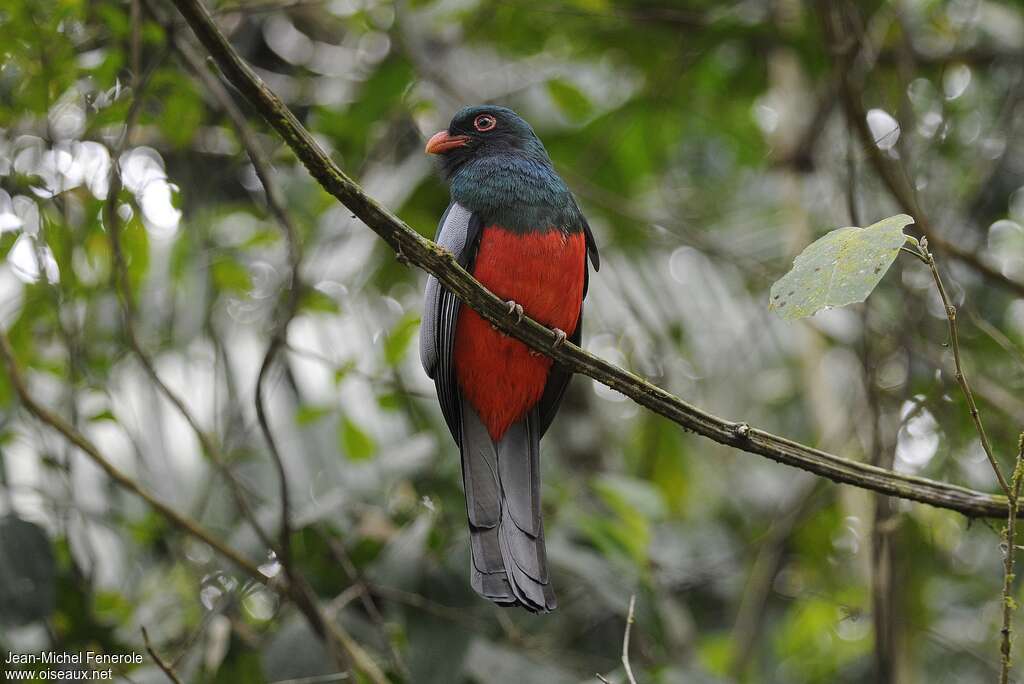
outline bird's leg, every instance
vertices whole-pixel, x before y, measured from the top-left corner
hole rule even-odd
[[[522,306],[513,300],[506,301],[507,311],[509,315],[515,314],[516,318],[515,320],[516,324],[521,323],[524,317],[524,310]],[[498,326],[492,323],[490,326],[492,330],[499,330]]]
[[[555,341],[552,344],[552,349],[557,349],[561,347],[565,342],[567,338],[567,334],[562,330],[558,328],[554,328],[551,330],[555,333],[556,337]]]
[[[509,300],[505,303],[508,307],[508,314],[516,314],[516,322],[517,324],[522,322],[524,315],[524,310],[522,306],[513,300]]]
[[[564,345],[567,338],[567,334],[559,328],[553,328],[551,329],[557,337],[551,345],[551,349],[557,349]],[[529,352],[531,356],[538,356],[542,355],[542,352],[532,349]]]
[[[409,265],[410,261],[403,251],[401,246],[399,245],[396,250],[395,257],[396,261],[400,264],[404,266]]]

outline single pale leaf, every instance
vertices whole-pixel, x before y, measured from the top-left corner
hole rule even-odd
[[[777,311],[783,318],[794,319],[809,316],[824,308],[839,307],[864,301],[877,285],[893,262],[907,239],[902,229],[915,221],[909,216],[901,214],[885,219],[866,228],[848,227],[832,231],[808,246],[794,261],[793,268],[771,287],[769,309]]]

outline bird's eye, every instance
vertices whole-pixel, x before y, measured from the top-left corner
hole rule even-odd
[[[480,132],[486,132],[495,128],[497,124],[496,118],[494,116],[487,114],[481,114],[474,119],[474,128]]]

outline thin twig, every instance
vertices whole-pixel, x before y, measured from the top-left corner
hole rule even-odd
[[[150,656],[159,668],[162,670],[169,680],[175,684],[181,684],[181,680],[177,676],[172,667],[161,658],[152,646],[146,629],[143,625],[141,629],[146,649]]]
[[[972,421],[978,434],[982,446],[1001,488],[1008,498],[1008,505],[1014,506],[1011,490],[996,459],[989,439],[985,429],[971,388],[962,365],[958,331],[956,307],[952,304],[942,281],[933,256],[928,249],[927,239],[922,239],[918,246],[921,256],[927,264],[941,299],[947,318],[951,346],[955,367],[955,376],[967,403]]]
[[[629,684],[637,684],[630,664],[629,649],[631,629],[634,622],[634,614],[636,597],[634,593],[630,598],[628,611],[624,633],[621,659]]]
[[[1002,602],[1003,606],[1000,651],[1001,655],[1000,684],[1008,684],[1011,665],[1012,631],[1012,617],[1017,605],[1012,595],[1015,577],[1016,533],[1016,519],[1022,483],[1024,479],[1024,432],[1019,436],[1017,455],[1012,477],[1012,493],[1009,499],[1003,549],[1004,557],[1004,581],[1002,591]]]

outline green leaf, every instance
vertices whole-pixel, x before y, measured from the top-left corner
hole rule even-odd
[[[249,273],[244,266],[232,259],[222,259],[212,263],[212,278],[219,288],[226,291],[247,292],[253,287]]]
[[[304,291],[300,300],[299,308],[304,311],[322,312],[335,314],[341,312],[336,300],[323,292],[314,288],[309,288]]]
[[[903,232],[904,227],[915,221],[909,216],[901,214],[883,220],[866,228],[849,227],[834,230],[813,243],[795,258],[793,269],[771,287],[769,309],[777,311],[783,318],[794,319],[809,316],[824,308],[843,306],[864,301],[884,276],[908,238]]]
[[[309,425],[318,421],[333,411],[332,407],[304,405],[298,408],[295,415],[296,423],[300,426],[304,426]]]
[[[0,623],[23,625],[46,618],[54,610],[56,591],[55,587],[56,563],[49,539],[40,526],[13,516],[8,516],[0,519]]]
[[[134,609],[134,604],[118,592],[110,590],[101,590],[96,593],[93,599],[93,608],[97,617],[108,622],[126,622],[131,619]]]
[[[339,440],[341,449],[350,460],[367,460],[373,456],[376,450],[376,444],[373,438],[347,417],[343,417],[339,425]]]
[[[401,407],[401,400],[396,392],[387,392],[377,396],[377,401],[380,408],[389,411],[398,411]]]
[[[588,97],[572,83],[561,79],[548,80],[547,87],[549,94],[556,105],[567,117],[575,121],[580,121],[590,116],[593,110],[593,106]]]
[[[388,365],[394,367],[402,360],[409,345],[419,326],[420,320],[418,316],[412,315],[406,315],[388,335],[384,345],[384,356]]]
[[[117,422],[117,419],[110,409],[104,409],[94,414],[88,418],[89,422],[95,422],[108,421]]]

